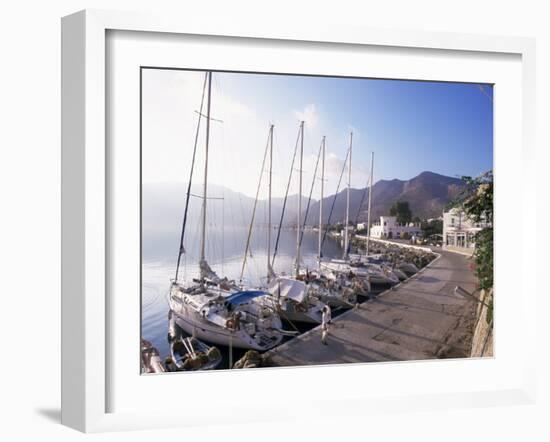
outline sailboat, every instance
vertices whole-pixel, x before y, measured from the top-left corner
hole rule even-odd
[[[345,265],[349,265],[353,272],[359,276],[368,278],[372,289],[372,286],[383,285],[393,285],[399,283],[400,280],[398,275],[396,275],[394,270],[388,265],[384,263],[377,263],[373,262],[367,257],[363,255],[349,255],[349,261]]]
[[[298,212],[297,246],[295,274],[294,280],[302,282],[309,295],[309,299],[314,299],[318,301],[310,307],[317,313],[322,315],[320,308],[326,304],[334,308],[352,308],[357,301],[357,294],[363,292],[364,288],[360,282],[346,278],[341,275],[327,274],[321,270],[323,235],[323,205],[326,138],[323,136],[320,148],[314,174],[303,226],[301,222],[301,188],[302,168],[300,162],[300,192]],[[318,237],[318,269],[302,269],[300,265],[300,249],[315,180],[319,158],[322,158],[321,171],[321,188]],[[274,287],[277,292],[281,291],[280,287]],[[284,285],[288,286],[290,282],[286,281]],[[295,286],[292,291],[298,291]]]
[[[388,263],[381,259],[380,255],[370,255],[370,237],[371,215],[372,190],[373,186],[374,162],[374,152],[371,152],[371,167],[368,186],[363,194],[363,197],[357,211],[356,222],[357,225],[365,194],[368,188],[367,232],[366,247],[366,251],[365,255],[355,254],[356,255],[349,254],[350,265],[354,267],[368,270],[370,273],[369,279],[372,285],[382,286],[393,285],[398,283],[403,280],[403,272],[389,265]]]
[[[205,257],[206,234],[208,167],[208,152],[210,139],[212,72],[206,72],[198,120],[184,215],[175,277],[172,281],[168,298],[169,305],[178,326],[195,338],[219,345],[263,351],[273,348],[280,343],[283,337],[282,322],[277,312],[252,301],[268,294],[262,290],[240,290],[234,281],[219,277],[210,267]],[[184,238],[192,179],[201,119],[206,118],[205,156],[201,222],[200,257],[199,261],[200,277],[190,281],[180,282],[178,278],[181,256],[185,253]],[[202,115],[205,91],[207,87],[207,101],[206,116]]]
[[[343,243],[344,241],[344,250],[342,259],[333,259],[321,262],[321,267],[326,271],[330,272],[334,275],[346,275],[350,278],[357,278],[368,283],[368,291],[371,291],[373,285],[392,285],[399,282],[398,278],[389,271],[383,268],[379,265],[373,264],[365,260],[352,258],[349,253],[350,245],[349,218],[350,198],[351,180],[352,160],[353,132],[351,132],[348,154],[348,176],[347,187],[346,212]],[[371,196],[374,158],[374,152],[371,155],[371,167],[369,197],[368,218],[369,230],[370,228],[370,218]],[[367,239],[367,256],[368,254],[368,244],[369,239]]]
[[[256,207],[262,180],[266,157],[269,149],[268,215],[267,262],[267,292],[271,295],[267,297],[259,297],[256,302],[277,312],[282,318],[291,322],[300,322],[320,324],[322,320],[322,311],[325,306],[320,300],[310,295],[308,283],[298,279],[300,254],[301,192],[302,185],[301,173],[303,158],[303,143],[304,121],[300,125],[299,137],[300,141],[300,188],[298,200],[298,225],[296,261],[297,269],[295,278],[276,275],[273,269],[271,258],[271,232],[272,222],[271,217],[272,183],[273,135],[274,125],[270,126],[267,145],[262,166],[247,240],[241,273],[241,281],[242,281],[247,260],[256,211]],[[293,159],[293,164],[296,156],[297,142]],[[292,163],[291,176],[293,167]]]

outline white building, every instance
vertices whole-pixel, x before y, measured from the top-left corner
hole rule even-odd
[[[381,216],[380,221],[373,224],[370,230],[371,237],[379,238],[396,239],[402,238],[404,236],[412,237],[413,236],[420,236],[422,232],[421,227],[417,224],[413,223],[403,224],[398,224],[395,216]]]
[[[461,209],[454,208],[449,211],[443,213],[443,247],[475,248],[475,234],[488,225],[484,222],[476,223],[467,216]]]

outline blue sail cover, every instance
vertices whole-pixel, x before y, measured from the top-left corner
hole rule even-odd
[[[224,299],[228,304],[237,305],[245,303],[249,301],[254,298],[261,296],[266,295],[266,292],[257,290],[255,291],[242,291],[234,293]]]

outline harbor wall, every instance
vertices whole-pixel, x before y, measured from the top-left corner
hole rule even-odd
[[[487,319],[487,314],[488,308],[486,304],[490,304],[493,298],[493,289],[488,290],[480,290],[479,298],[482,303],[479,303],[477,310],[477,317],[472,342],[471,357],[490,357],[494,356],[493,351],[493,329],[492,318],[489,322]]]
[[[419,246],[407,243],[396,242],[377,238],[370,237],[369,241],[376,242],[384,244],[397,246],[405,248],[413,249],[425,252],[432,252],[432,248],[428,247]],[[369,238],[365,235],[355,235],[355,238],[366,241]]]

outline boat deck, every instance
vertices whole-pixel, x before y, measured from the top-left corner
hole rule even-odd
[[[428,359],[446,357],[463,357],[469,353],[469,336],[474,319],[475,302],[455,295],[454,288],[458,285],[471,292],[475,289],[476,280],[471,267],[472,261],[465,256],[437,249],[441,256],[420,272],[394,288],[383,293],[373,300],[362,304],[333,320],[326,346],[321,343],[321,329],[317,327],[268,352],[269,364],[275,366],[286,366]]]

